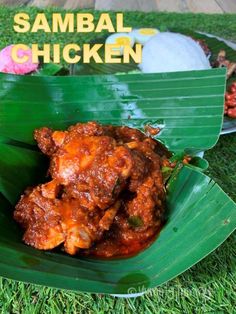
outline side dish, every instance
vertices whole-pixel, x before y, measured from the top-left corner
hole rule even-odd
[[[224,112],[228,117],[236,119],[236,81],[234,81],[229,87],[227,92],[225,93],[225,97]]]

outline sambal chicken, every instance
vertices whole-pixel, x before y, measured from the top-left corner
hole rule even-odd
[[[79,253],[80,254],[104,257],[127,256],[135,254],[150,244],[158,233],[162,225],[165,207],[165,190],[161,170],[162,162],[167,157],[168,153],[162,145],[150,137],[148,137],[139,130],[126,127],[103,126],[95,122],[79,123],[70,127],[65,131],[55,131],[46,127],[35,130],[34,137],[41,151],[49,157],[48,182],[34,187],[27,188],[16,206],[14,213],[14,218],[24,229],[23,241],[27,244],[41,250],[50,250],[59,246],[66,252],[72,255]]]

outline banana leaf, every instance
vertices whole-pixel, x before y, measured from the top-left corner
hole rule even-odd
[[[225,88],[225,69],[213,69],[209,70],[182,72],[175,73],[118,75],[90,76],[62,77],[43,77],[17,76],[0,74],[0,135],[19,141],[30,144],[34,143],[32,135],[34,129],[46,125],[58,128],[64,128],[73,123],[80,121],[96,120],[105,124],[126,125],[143,130],[146,124],[162,129],[157,137],[172,151],[198,151],[210,149],[217,142],[222,125],[223,117],[223,103]]]
[[[60,75],[64,75],[68,74],[68,72],[63,66],[59,64],[55,64],[51,62],[47,64],[42,64],[38,71],[35,72],[30,75],[37,76],[49,76]]]
[[[198,167],[206,167],[197,157],[195,165],[184,166],[169,179],[167,187],[167,221],[156,241],[147,249],[136,256],[127,259],[103,260],[81,257],[71,257],[57,251],[45,252],[28,247],[21,241],[22,232],[11,216],[14,206],[20,195],[26,187],[42,181],[46,174],[47,162],[34,145],[32,134],[34,128],[47,125],[56,128],[64,128],[73,123],[80,121],[97,120],[103,123],[121,124],[141,128],[148,123],[164,127],[158,137],[174,151],[178,153],[185,149],[196,151],[210,148],[217,141],[221,127],[223,114],[223,99],[225,87],[225,71],[221,69],[214,70],[171,74],[139,74],[118,76],[56,77],[21,77],[10,75],[0,75],[0,260],[0,275],[8,278],[50,286],[74,290],[100,293],[123,294],[143,291],[161,284],[180,274],[203,258],[218,246],[232,233],[236,226],[236,205],[210,178],[203,174]]]

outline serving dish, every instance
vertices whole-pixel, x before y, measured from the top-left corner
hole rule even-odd
[[[126,125],[142,129],[147,124],[161,128],[158,138],[172,151],[176,153],[185,152],[193,155],[214,146],[218,139],[222,125],[223,113],[223,101],[225,89],[225,69],[210,69],[212,70],[161,74],[109,75],[64,77],[36,77],[0,74],[0,200],[1,204],[0,219],[0,276],[60,288],[98,293],[123,294],[138,292],[157,286],[173,278],[199,261],[221,244],[236,228],[236,205],[212,179],[203,174],[201,167],[207,164],[200,160],[194,165],[184,166],[173,174],[167,186],[167,201],[168,211],[167,222],[157,239],[150,247],[136,256],[125,259],[103,260],[81,257],[70,257],[58,252],[42,252],[24,245],[21,240],[23,234],[12,218],[13,207],[26,186],[32,185],[40,181],[45,172],[45,161],[35,146],[32,136],[33,129],[45,125],[56,128],[64,128],[73,123],[92,120],[115,125]]]

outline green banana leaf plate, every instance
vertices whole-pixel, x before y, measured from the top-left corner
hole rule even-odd
[[[62,253],[39,251],[27,246],[21,241],[22,232],[12,217],[12,211],[20,195],[27,186],[42,182],[46,170],[47,162],[37,149],[33,140],[32,133],[35,128],[42,126],[49,126],[55,128],[64,128],[78,121],[83,122],[91,120],[118,125],[126,125],[142,129],[147,124],[161,127],[162,131],[157,137],[173,152],[187,151],[193,154],[210,148],[215,145],[220,133],[223,117],[223,104],[225,88],[225,69],[213,69],[211,70],[160,74],[106,75],[69,77],[23,76],[0,74],[0,275],[8,278],[60,288],[98,293],[124,294],[142,291],[162,284],[188,269],[220,245],[236,229],[236,205],[211,178],[204,175],[198,164],[185,166],[174,172],[167,185],[167,222],[154,243],[147,249],[136,256],[124,259],[106,260],[68,256]]]

